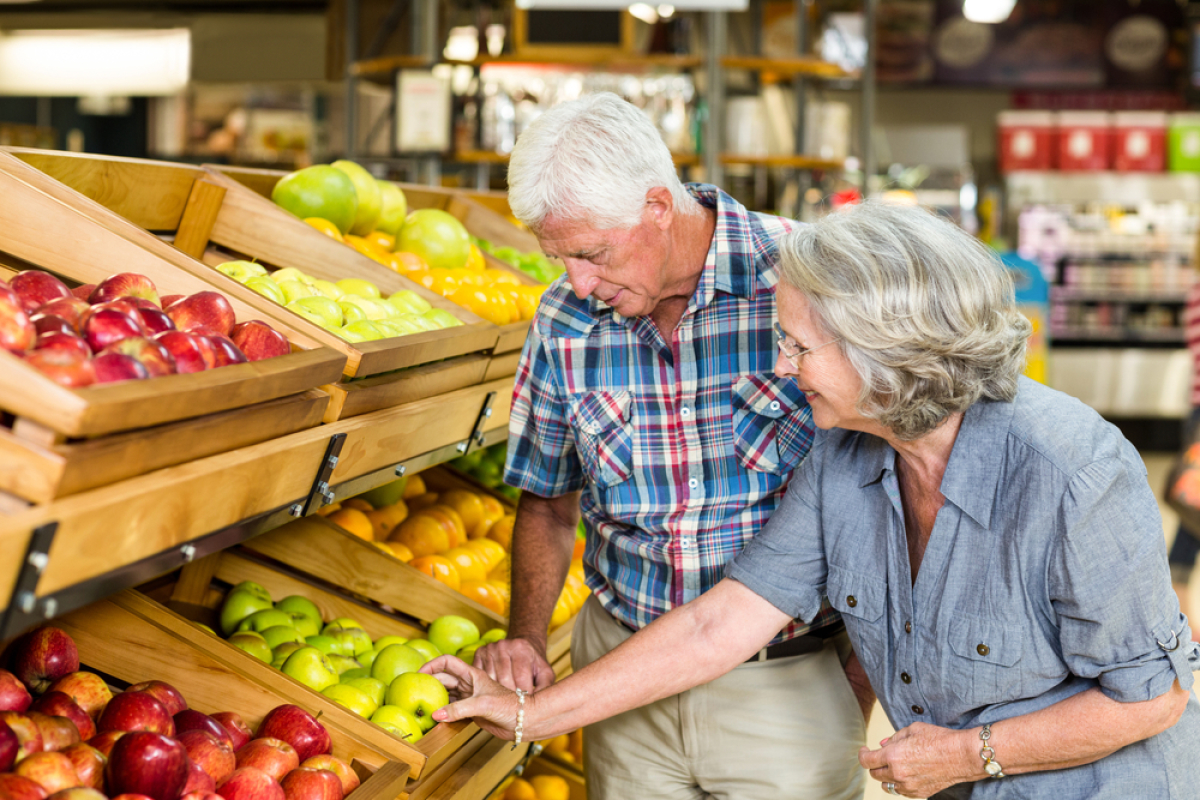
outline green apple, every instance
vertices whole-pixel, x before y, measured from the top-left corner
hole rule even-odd
[[[486,646],[486,643],[481,640],[458,650],[454,655],[469,665],[473,665],[476,652],[482,647]]]
[[[352,618],[340,617],[331,620],[326,623],[324,629],[335,628],[355,628],[362,629],[365,627],[359,622]],[[323,633],[326,631],[323,629]]]
[[[287,613],[271,607],[254,613],[242,620],[237,626],[238,631],[252,630],[262,634],[268,627],[283,626],[291,627],[291,618]]]
[[[272,654],[270,648],[262,635],[252,631],[245,631],[232,634],[226,641],[268,664],[272,662]]]
[[[288,303],[285,307],[326,329],[335,330],[343,324],[342,312],[337,302],[327,297],[319,295],[314,295],[297,299]]]
[[[314,636],[319,634],[321,625],[319,620],[315,620],[301,612],[290,612],[286,612],[292,621],[292,626],[299,632],[302,637]]]
[[[265,268],[253,262],[242,260],[238,260],[224,263],[216,267],[217,271],[230,277],[240,283],[245,283],[252,277],[266,276],[267,272]]]
[[[374,648],[377,652],[382,650],[388,646],[395,644],[406,644],[409,640],[404,637],[393,635],[388,635],[375,640]]]
[[[370,697],[360,690],[346,684],[334,684],[323,689],[321,693],[353,712],[365,718],[369,718],[377,709],[379,704],[373,701]]]
[[[400,290],[388,296],[387,301],[403,313],[423,314],[433,309],[428,301],[412,290]]]
[[[384,338],[383,333],[369,320],[361,320],[346,325],[334,332],[347,341],[353,343],[378,340]]]
[[[272,649],[272,667],[281,668],[283,663],[292,653],[306,645],[302,642],[298,643],[293,641],[286,641]]]
[[[342,683],[352,686],[364,692],[378,705],[382,706],[387,687],[383,682],[370,676],[346,678],[345,674],[343,674]]]
[[[359,307],[368,320],[377,320],[389,317],[395,309],[384,301],[371,298],[356,294],[346,294],[339,301]]]
[[[327,687],[338,682],[338,674],[326,655],[315,647],[307,646],[294,651],[285,661],[282,668],[284,673],[317,691],[321,691]]]
[[[316,635],[307,637],[305,641],[308,646],[314,647],[326,654],[344,655],[344,644],[330,636]]]
[[[427,661],[433,660],[444,653],[429,641],[424,639],[414,639],[407,642],[407,646],[417,651],[423,655]]]
[[[362,653],[357,654],[355,657],[369,670],[378,654],[376,649],[372,648]]]
[[[272,607],[269,592],[260,585],[246,580],[230,590],[223,603],[220,613],[219,627],[223,635],[228,635],[234,632],[240,622],[255,612],[267,609]]]
[[[394,323],[394,321],[384,319],[374,321],[375,326],[383,333],[383,338],[388,339],[407,335],[416,331],[407,330],[402,326]]]
[[[381,293],[377,286],[370,281],[359,278],[345,278],[336,282],[339,289],[341,289],[345,294],[354,295],[370,298],[381,298]]]
[[[428,638],[436,647],[444,653],[453,653],[468,645],[472,644],[480,639],[480,633],[476,625],[468,619],[455,615],[445,615],[435,620],[429,627]]]
[[[399,644],[389,646],[380,650],[371,667],[371,676],[388,684],[400,674],[418,671],[427,661],[421,653],[405,645]]]
[[[338,304],[342,311],[344,319],[347,324],[354,322],[363,321],[367,319],[365,312],[363,309],[354,303],[345,300],[345,295],[338,300]]]
[[[372,642],[368,633],[360,627],[331,626],[327,625],[322,632],[321,636],[329,636],[341,642],[347,655],[354,656],[372,649]]]
[[[299,613],[313,620],[319,628],[322,624],[322,615],[318,606],[310,599],[301,595],[290,595],[277,602],[275,607],[291,614]]]
[[[336,301],[344,294],[334,283],[329,281],[319,279],[312,282],[312,287],[321,295]]]
[[[424,313],[425,317],[439,324],[441,328],[448,328],[463,325],[463,322],[455,317],[449,312],[443,309],[434,308],[429,311]]]
[[[357,199],[357,208],[355,217],[349,232],[362,237],[374,230],[382,207],[382,198],[377,179],[364,168],[355,162],[347,160],[332,161],[331,166],[344,172],[353,182]]]
[[[422,314],[406,313],[401,313],[398,318],[416,326],[419,330],[424,331],[440,330],[443,327],[436,322]]]
[[[217,632],[207,625],[199,622],[191,622],[194,626],[214,636],[217,636]]]
[[[295,628],[290,625],[279,625],[270,627],[261,632],[268,645],[273,651],[282,644],[287,643],[305,644],[305,639]]]
[[[288,280],[296,280],[306,284],[312,284],[314,279],[293,266],[275,271],[269,275],[275,282],[282,282]]]
[[[360,497],[368,502],[376,509],[392,505],[402,499],[407,483],[407,477],[402,477],[364,493]],[[404,643],[403,637],[394,637],[402,640],[388,643]]]
[[[283,292],[285,299],[285,304],[289,304],[302,298],[317,295],[316,291],[309,285],[297,280],[285,280],[277,282],[279,287]]]
[[[353,181],[345,172],[329,165],[315,165],[288,174],[278,181],[271,192],[271,199],[278,205],[301,219],[319,217],[330,221],[343,233],[347,232],[357,218],[357,192]]]
[[[505,629],[497,628],[492,628],[487,631],[480,637],[480,641],[486,644],[496,642],[505,639],[507,636],[507,632]]]
[[[378,708],[375,713],[371,715],[370,721],[398,737],[410,743],[417,741],[424,735],[420,722],[414,715],[409,712],[394,706],[383,705]]]
[[[381,209],[379,217],[376,223],[376,227],[394,237],[403,225],[407,214],[407,203],[405,195],[398,185],[389,181],[377,180],[381,196]]]
[[[363,665],[354,657],[334,654],[328,654],[327,656],[330,662],[339,676],[345,672],[352,669],[362,669]]]
[[[449,697],[446,689],[436,677],[419,672],[400,674],[391,682],[385,695],[385,704],[398,707],[413,714],[419,721],[423,731],[428,731],[436,724],[432,717],[433,712],[449,703]]]
[[[287,302],[286,297],[283,291],[277,283],[268,277],[262,276],[249,278],[245,284],[248,288],[278,304],[283,305]]]
[[[362,667],[352,668],[340,674],[339,677],[340,682],[348,682],[354,679],[369,677],[370,673],[369,667],[364,666]]]

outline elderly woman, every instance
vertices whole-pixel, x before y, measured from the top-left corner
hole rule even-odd
[[[950,224],[918,209],[866,204],[795,231],[781,241],[778,374],[792,376],[806,395],[821,433],[771,521],[734,561],[713,591],[666,614],[599,661],[536,695],[519,696],[448,656],[428,664],[461,700],[434,714],[439,719],[475,718],[497,735],[540,740],[710,680],[746,660],[792,618],[813,618],[825,596],[843,615],[853,645],[896,732],[876,750],[862,749],[860,761],[888,792],[911,797],[1124,800],[1135,797],[1195,798],[1200,706],[1190,689],[1200,656],[1171,588],[1160,517],[1137,452],[1116,430],[1083,404],[1020,376],[1030,326],[1014,307],[1011,279],[988,250]]]

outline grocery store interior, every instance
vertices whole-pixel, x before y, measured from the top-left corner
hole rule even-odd
[[[640,108],[661,134],[683,180],[716,184],[748,209],[811,223],[867,198],[932,209],[995,250],[1015,277],[1017,304],[1033,324],[1026,375],[1091,406],[1137,446],[1161,508],[1166,548],[1180,535],[1175,469],[1185,446],[1198,358],[1187,348],[1185,314],[1200,262],[1200,0],[676,0],[677,4],[580,0],[0,0],[0,278],[12,286],[0,292],[0,638],[15,654],[45,624],[74,643],[74,667],[102,676],[105,693],[159,680],[174,729],[205,729],[237,750],[249,733],[288,740],[302,726],[327,728],[325,747],[294,746],[292,769],[332,772],[339,780],[318,790],[282,769],[270,786],[229,786],[231,770],[186,785],[215,799],[310,800],[583,800],[587,738],[577,731],[515,747],[468,721],[433,724],[420,686],[395,688],[398,678],[445,652],[465,657],[505,635],[511,599],[509,554],[519,492],[502,481],[517,363],[543,292],[565,272],[507,206],[506,163],[522,132],[555,104],[610,91]],[[560,678],[570,673],[571,628],[588,597],[582,527],[548,632],[546,660]],[[58,719],[84,708],[61,752],[123,729],[81,699],[96,687],[64,685],[70,710],[47,699],[49,683],[34,690],[33,709]],[[101,749],[109,773],[80,754],[75,773],[92,800],[141,791],[135,775],[114,787],[117,736]],[[13,721],[21,749],[8,767],[0,734],[0,800],[27,800],[4,780],[32,751]],[[1200,610],[1200,581],[1171,561],[1183,611]],[[877,704],[866,738],[873,746],[894,732]],[[182,724],[171,704],[180,693],[204,720]],[[0,668],[0,720],[15,707]],[[890,797],[878,780],[865,780],[867,800]],[[46,634],[45,652],[68,646]]]

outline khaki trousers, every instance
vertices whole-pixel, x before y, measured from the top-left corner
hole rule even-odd
[[[698,800],[705,797],[726,800],[847,800],[863,797],[866,772],[858,765],[857,754],[865,739],[865,724],[832,640],[821,652],[742,665],[709,683],[585,728],[585,762],[589,800]],[[572,664],[578,670],[601,657],[633,634],[591,597],[579,614],[572,635]]]

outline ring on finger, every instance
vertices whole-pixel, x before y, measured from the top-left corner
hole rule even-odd
[[[894,795],[899,795],[899,793],[896,789],[896,786],[894,782],[885,782],[883,785],[884,790],[888,793]]]

